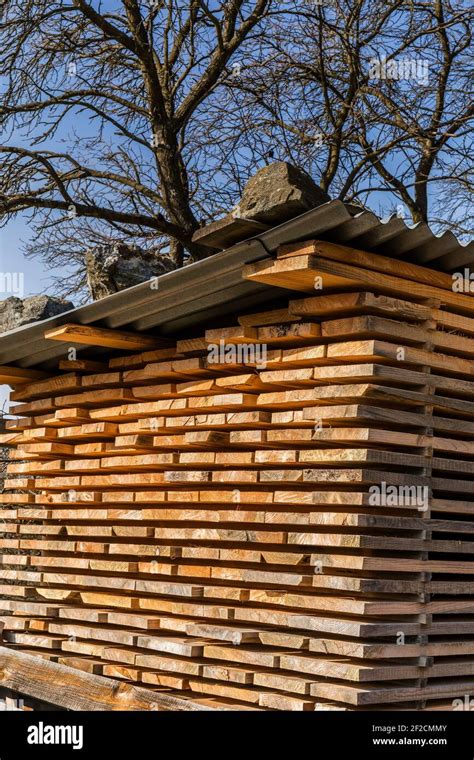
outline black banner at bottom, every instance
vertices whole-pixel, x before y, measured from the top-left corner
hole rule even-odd
[[[396,758],[402,755],[406,758],[455,758],[459,760],[474,760],[474,716],[467,710],[463,711],[421,713],[411,712],[323,712],[301,713],[267,712],[202,712],[198,713],[148,712],[0,712],[0,760],[17,760],[24,757],[91,758],[106,751],[113,760],[138,758],[151,751],[155,757],[171,752],[180,758],[185,751],[204,758],[221,758],[228,753],[273,752],[310,750],[313,755],[334,751],[338,755],[350,752],[373,758]]]

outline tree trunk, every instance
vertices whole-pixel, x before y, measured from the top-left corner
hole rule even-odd
[[[174,239],[170,239],[170,256],[177,270],[183,266],[184,256],[184,245],[180,242]]]

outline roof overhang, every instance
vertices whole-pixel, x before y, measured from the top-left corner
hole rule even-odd
[[[331,201],[280,225],[200,261],[125,290],[43,321],[17,328],[0,336],[0,364],[24,367],[53,367],[64,354],[64,345],[44,338],[45,331],[69,322],[80,324],[166,335],[178,335],[187,330],[279,298],[283,291],[273,287],[258,284],[242,279],[243,266],[273,254],[281,244],[319,238],[365,250],[404,259],[446,272],[467,266],[474,261],[474,243],[463,246],[450,231],[438,237],[423,223],[409,228],[401,218],[393,217],[383,222],[372,213],[337,201]]]

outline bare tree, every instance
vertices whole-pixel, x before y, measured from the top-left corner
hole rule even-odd
[[[200,121],[208,99],[214,97],[219,85],[232,74],[231,57],[243,46],[263,33],[262,23],[270,12],[271,0],[226,0],[219,2],[167,0],[118,0],[114,3],[90,2],[86,0],[27,0],[23,3],[5,0],[0,34],[1,66],[7,82],[0,110],[0,120],[5,138],[0,151],[0,209],[4,222],[19,211],[30,210],[37,232],[34,249],[55,265],[81,257],[86,241],[98,242],[111,237],[152,242],[156,246],[170,241],[176,266],[182,264],[184,248],[197,259],[204,251],[191,240],[199,224],[199,208],[208,189],[200,172],[218,171],[216,167],[203,168],[204,122]]]
[[[426,2],[396,0],[302,0],[295,15],[275,19],[259,67],[252,69],[238,87],[230,82],[239,115],[252,111],[259,129],[272,136],[275,155],[289,157],[319,178],[322,187],[342,200],[367,204],[385,209],[403,205],[404,213],[415,222],[426,221],[436,226],[450,225],[461,234],[468,231],[466,216],[472,197],[472,182],[468,181],[472,163],[474,106],[472,96],[472,14],[467,4],[441,0]]]
[[[4,138],[0,153],[0,210],[4,222],[21,212],[30,214],[35,234],[29,250],[52,267],[72,265],[73,275],[62,291],[71,292],[84,284],[83,254],[86,247],[116,239],[170,252],[177,267],[185,254],[197,259],[208,253],[191,240],[202,219],[216,218],[234,202],[250,173],[267,160],[286,160],[303,167],[334,197],[371,207],[382,215],[397,209],[415,221],[426,221],[438,228],[448,225],[460,234],[469,232],[467,208],[472,199],[472,78],[468,54],[472,41],[472,15],[466,0],[219,0],[211,3],[202,0],[40,0],[3,0],[0,58],[6,82],[0,117]]]

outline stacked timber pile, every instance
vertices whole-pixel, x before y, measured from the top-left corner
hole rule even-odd
[[[4,441],[13,447],[3,504],[1,613],[7,645],[93,673],[114,677],[200,702],[229,708],[286,709],[443,709],[474,691],[474,478],[474,298],[453,291],[449,275],[339,246],[315,242],[283,247],[277,257],[246,267],[245,277],[291,290],[286,308],[239,316],[236,324],[169,344],[145,336],[67,325],[48,334],[54,340],[81,342],[130,350],[102,366],[84,359],[59,364],[64,374],[23,384],[13,394],[19,418],[8,422]]]

